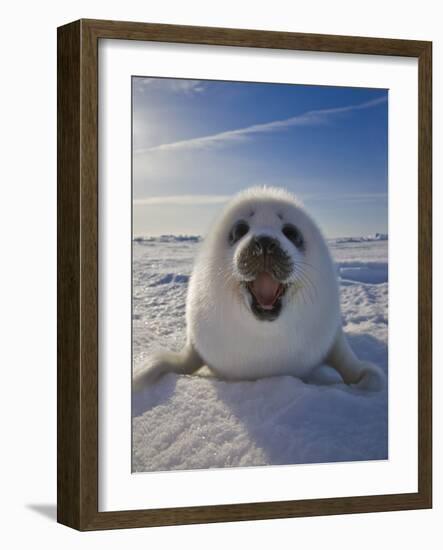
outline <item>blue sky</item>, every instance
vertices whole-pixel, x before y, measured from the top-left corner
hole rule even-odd
[[[133,235],[186,234],[203,234],[214,217],[232,195],[248,186],[264,184],[284,187],[298,195],[329,237],[367,235],[387,230],[388,90],[376,89],[150,78],[133,77]]]

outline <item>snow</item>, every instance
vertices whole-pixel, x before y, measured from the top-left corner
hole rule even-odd
[[[375,234],[371,236],[361,237],[346,237],[340,238],[335,240],[336,243],[361,242],[369,242],[381,240],[386,241],[388,240],[388,236],[387,234],[379,233],[375,233]]]
[[[324,365],[318,368],[307,383],[290,376],[269,378],[250,382],[230,382],[217,380],[205,367],[194,376],[167,375],[147,389],[133,395],[133,471],[156,471],[207,468],[352,461],[357,460],[382,460],[388,458],[387,389],[378,393],[366,393],[344,385],[336,371]],[[185,300],[188,280],[200,241],[198,236],[168,236],[135,239],[133,246],[133,357],[134,369],[140,366],[152,350],[164,349],[179,350],[185,342]],[[329,245],[337,266],[337,272],[340,282],[343,323],[349,341],[360,359],[373,361],[387,372],[388,302],[387,235],[330,240]]]

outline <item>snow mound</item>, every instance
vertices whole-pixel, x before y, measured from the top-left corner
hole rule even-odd
[[[338,262],[338,268],[339,276],[345,280],[373,284],[388,283],[388,266],[387,262],[356,262],[350,261],[348,262]]]
[[[151,283],[150,286],[156,286],[168,284],[174,284],[187,283],[189,279],[189,276],[187,275],[176,274],[172,273],[168,273],[157,280]]]

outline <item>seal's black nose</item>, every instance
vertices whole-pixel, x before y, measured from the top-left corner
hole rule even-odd
[[[277,240],[271,237],[267,236],[259,236],[254,238],[253,245],[254,251],[258,254],[268,254],[268,255],[272,254],[276,251],[279,246],[279,244]]]

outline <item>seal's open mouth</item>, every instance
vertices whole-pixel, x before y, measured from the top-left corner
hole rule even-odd
[[[257,277],[257,278],[248,285],[250,291],[262,309],[270,310],[274,307],[276,302],[283,292],[284,288],[282,284],[277,281],[267,272],[262,272]]]
[[[272,277],[272,275],[266,272],[260,272],[253,281],[247,284],[247,288],[251,295],[252,299],[251,308],[256,317],[262,320],[273,320],[279,315],[281,308],[281,298],[285,291],[285,286],[281,283]]]

